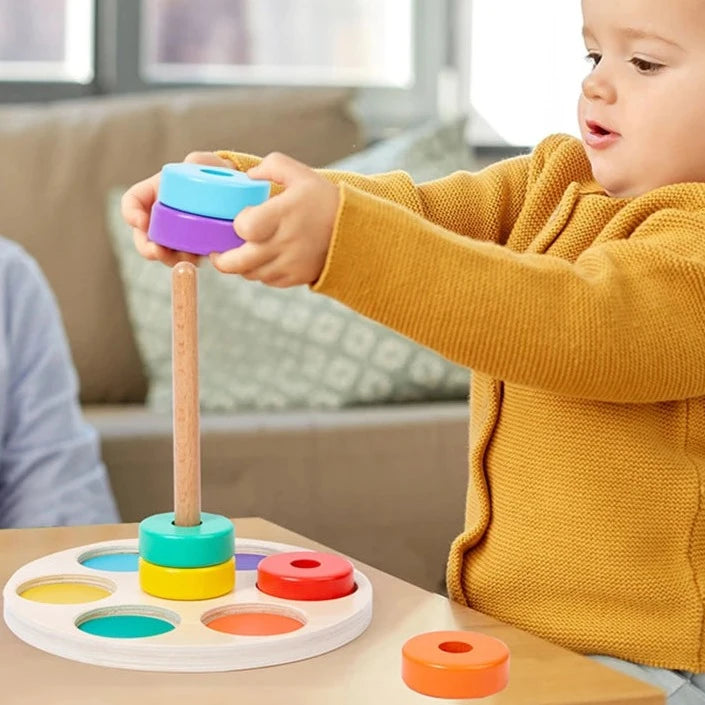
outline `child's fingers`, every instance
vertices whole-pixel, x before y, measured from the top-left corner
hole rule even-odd
[[[169,249],[149,240],[147,233],[149,228],[151,210],[158,197],[160,178],[160,172],[130,187],[123,195],[121,201],[121,214],[126,223],[133,227],[133,240],[138,253],[143,257],[149,260],[157,260],[169,266],[173,266],[180,261],[188,261],[197,266],[200,264],[200,257],[192,254]],[[232,164],[211,152],[192,152],[185,158],[186,162],[196,163],[211,166],[232,168]]]
[[[146,232],[148,228],[151,209],[157,199],[160,180],[160,172],[139,182],[128,189],[123,195],[121,201],[121,211],[123,218],[127,224]],[[234,167],[231,163],[210,152],[192,152],[185,158],[186,162],[229,168]]]
[[[281,279],[283,275],[281,263],[279,256],[274,258],[255,268],[241,274],[243,278],[253,281],[259,281],[265,284],[270,285]]]
[[[166,258],[161,260],[170,266],[174,266],[177,262],[186,261],[191,263],[195,266],[200,266],[201,258],[200,256],[181,251],[171,250],[167,248],[161,248],[167,253],[169,253],[167,262]]]
[[[283,257],[279,255],[258,267],[241,274],[244,278],[254,281],[259,281],[269,286],[282,288],[293,286],[302,282],[296,280],[297,274],[291,271],[285,264]]]
[[[148,239],[147,234],[139,229],[133,227],[133,240],[138,253],[143,257],[149,260],[162,262],[170,265],[179,260],[175,258],[175,252],[156,243]]]
[[[123,195],[121,199],[121,213],[125,222],[133,227],[146,231],[149,223],[149,217],[153,203],[156,202],[160,179],[160,174],[156,174],[140,182],[139,182],[128,189]]]
[[[188,154],[184,160],[185,162],[225,168],[233,169],[233,164],[227,160],[223,159],[213,152],[208,152],[196,151]]]
[[[156,243],[149,241],[145,232],[137,228],[133,228],[133,241],[136,249],[141,256],[149,260],[155,260],[159,259],[159,254]]]
[[[277,255],[269,248],[258,243],[245,243],[244,245],[221,253],[212,253],[209,257],[211,262],[216,269],[223,273],[245,275],[250,273],[267,264],[275,259]]]
[[[192,254],[173,250],[160,245],[150,240],[145,232],[137,228],[133,228],[133,240],[138,253],[143,257],[149,260],[162,262],[168,266],[173,266],[180,261],[189,261],[198,267],[200,263],[200,257]]]
[[[236,233],[245,241],[261,243],[271,238],[277,231],[281,222],[285,205],[282,194],[273,197],[256,206],[249,206],[242,209],[233,221],[233,226]]]
[[[273,152],[262,159],[260,163],[246,172],[250,178],[267,180],[286,186],[290,186],[295,181],[311,174],[312,170],[306,165],[284,154],[277,152]]]

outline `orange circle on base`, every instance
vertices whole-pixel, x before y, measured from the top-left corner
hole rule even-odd
[[[211,629],[230,634],[248,636],[263,636],[285,634],[299,629],[304,625],[299,620],[282,615],[263,612],[259,613],[255,612],[243,613],[226,614],[208,622],[206,626]]]
[[[507,685],[509,677],[509,649],[502,641],[480,633],[465,631],[438,631],[418,635],[408,640],[402,648],[402,680],[412,689],[427,696],[458,699],[483,697],[499,692]]]
[[[276,554],[268,556],[259,563],[258,568],[257,586],[260,591],[279,598],[293,600],[324,600],[335,599],[351,594],[355,589],[353,566],[349,561],[338,555],[312,551],[302,551]]]

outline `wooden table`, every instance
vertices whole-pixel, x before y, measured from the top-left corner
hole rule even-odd
[[[499,694],[473,702],[494,705],[663,705],[662,692],[581,656],[416,587],[363,564],[353,561],[369,577],[374,589],[374,615],[371,625],[362,636],[340,649],[306,661],[246,671],[200,674],[181,674],[142,672],[97,667],[59,658],[36,649],[19,640],[0,621],[0,704],[8,705],[126,705],[191,703],[195,705],[314,705],[381,704],[385,705],[457,702],[438,700],[417,694],[406,687],[400,676],[401,647],[407,639],[421,632],[449,629],[466,629],[482,631],[503,640],[511,650],[510,685]],[[7,530],[0,531],[0,585],[4,585],[12,573],[23,564],[52,552],[99,541],[136,537],[136,524],[110,526]],[[259,518],[235,519],[237,536],[332,550]]]

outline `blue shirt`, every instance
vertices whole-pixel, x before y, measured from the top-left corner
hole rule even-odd
[[[35,261],[17,244],[0,237],[0,428],[2,432],[0,444],[0,527],[43,526],[102,523],[112,523],[119,520],[105,468],[101,461],[97,433],[82,418],[78,397],[78,382],[57,304],[47,282]]]

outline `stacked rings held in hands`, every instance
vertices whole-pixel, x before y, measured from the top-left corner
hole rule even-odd
[[[240,246],[244,241],[236,234],[232,221],[243,208],[260,204],[269,198],[270,186],[268,181],[251,179],[244,173],[231,169],[188,163],[165,164],[162,169],[158,198],[152,209],[148,236],[150,240],[172,249],[199,255],[207,255],[212,252],[223,252]]]

